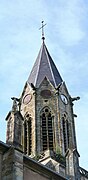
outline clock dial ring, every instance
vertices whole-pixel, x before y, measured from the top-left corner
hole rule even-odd
[[[23,99],[23,103],[26,105],[31,101],[32,97],[32,95],[30,94],[26,94]]]
[[[66,105],[68,104],[68,98],[63,94],[60,95],[60,96],[63,103]]]

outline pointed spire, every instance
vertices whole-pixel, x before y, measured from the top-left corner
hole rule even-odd
[[[41,83],[44,79],[46,76],[55,88],[63,81],[53,61],[50,55],[44,42],[44,40],[40,49],[39,53],[34,65],[32,70],[28,79],[28,83],[30,84],[32,83],[37,89]]]

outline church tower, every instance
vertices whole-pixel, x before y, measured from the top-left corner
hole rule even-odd
[[[19,99],[13,97],[13,106],[12,110],[8,115],[6,119],[7,121],[7,143],[15,146],[28,156],[35,159],[44,165],[54,170],[59,173],[61,173],[65,176],[73,180],[80,180],[79,171],[79,155],[77,149],[74,118],[75,116],[73,112],[73,101],[78,100],[80,97],[72,98],[70,95],[66,86],[66,85],[61,76],[49,53],[44,41],[44,36],[43,41],[37,58],[28,79],[26,83],[21,96]]]

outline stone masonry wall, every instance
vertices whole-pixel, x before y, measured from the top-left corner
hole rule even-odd
[[[32,154],[35,154],[36,150],[36,137],[35,139],[36,135],[36,128],[35,113],[35,92],[31,87],[29,84],[27,84],[24,89],[21,99],[22,99],[21,102],[21,112],[24,119],[26,115],[29,114],[29,115],[32,119]],[[31,100],[27,99],[28,103],[24,103],[25,96],[26,98],[28,94],[29,96],[29,93],[31,98],[29,99]]]
[[[4,153],[3,157],[2,168],[2,176],[1,180],[23,180],[23,157],[22,153],[16,150],[12,147],[5,153]]]

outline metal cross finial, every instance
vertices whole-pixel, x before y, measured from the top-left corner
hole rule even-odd
[[[45,25],[43,20],[42,23],[41,21],[42,25],[39,29],[39,30],[42,29],[42,40],[44,41],[45,40],[44,33],[44,27],[46,24]]]

